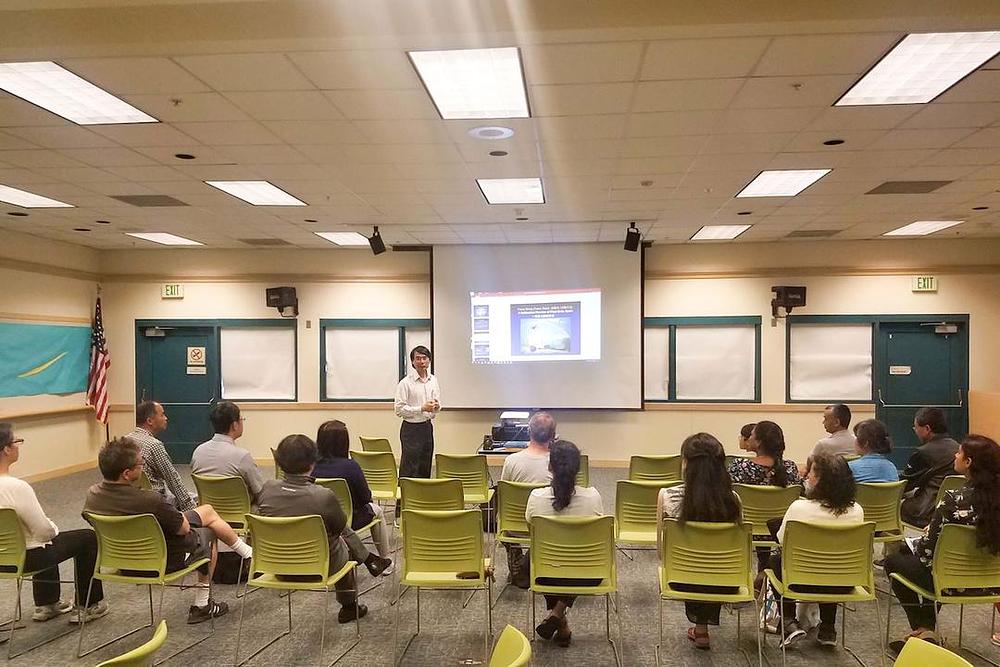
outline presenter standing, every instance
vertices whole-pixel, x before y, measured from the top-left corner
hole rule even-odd
[[[430,478],[434,446],[432,421],[441,408],[439,387],[437,378],[429,372],[432,356],[430,350],[421,344],[410,351],[411,364],[416,373],[410,373],[398,383],[395,398],[395,414],[403,419],[400,431],[400,439],[402,452],[399,471],[399,477],[409,477]]]

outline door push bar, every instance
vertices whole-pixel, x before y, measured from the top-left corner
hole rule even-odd
[[[882,396],[882,390],[878,389],[878,398],[879,402],[883,408],[910,408],[917,409],[928,406],[924,405],[894,404],[886,404]],[[958,391],[958,403],[950,405],[938,405],[933,407],[946,408],[964,408],[964,402],[961,388]]]

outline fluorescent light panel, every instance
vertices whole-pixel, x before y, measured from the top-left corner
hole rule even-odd
[[[0,185],[0,202],[3,202],[25,208],[70,208],[74,207],[73,205],[4,185]]]
[[[1000,52],[1000,31],[929,33],[909,34],[898,44],[838,101],[835,106],[909,104],[921,104],[929,102]]]
[[[339,246],[369,246],[369,242],[368,238],[357,232],[313,232],[318,236]]]
[[[163,245],[180,246],[199,246],[204,245],[200,242],[196,241],[168,233],[155,232],[149,233],[127,233],[127,235],[137,238],[149,241]]]
[[[884,233],[883,236],[919,236],[928,235],[963,223],[965,221],[917,221],[894,230]]]
[[[545,203],[542,182],[540,178],[514,178],[510,179],[477,179],[477,183],[488,203],[492,205],[499,204],[536,204]]]
[[[307,204],[267,181],[204,181],[209,185],[251,204],[259,206],[307,206]]]
[[[746,197],[762,197],[795,196],[827,174],[830,173],[831,169],[813,169],[811,170],[777,170],[763,171],[735,197],[741,198]]]
[[[410,51],[408,54],[442,119],[528,118],[529,111],[519,49],[515,47],[433,51]]]
[[[692,236],[690,240],[697,241],[722,240],[731,240],[736,238],[753,226],[749,225],[710,225],[702,226],[697,233]]]
[[[0,88],[18,97],[80,125],[120,124],[133,123],[154,123],[159,121],[55,63],[48,61],[9,63],[0,64]]]

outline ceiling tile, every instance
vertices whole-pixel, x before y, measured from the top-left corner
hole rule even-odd
[[[116,95],[137,94],[168,94],[206,92],[210,90],[208,86],[168,58],[162,57],[118,57],[116,58],[75,58],[59,61],[66,68],[94,84]]]
[[[643,63],[640,78],[644,80],[730,78],[748,76],[770,41],[767,37],[742,38],[662,41],[649,42]]]
[[[593,83],[591,84],[531,85],[529,89],[533,116],[558,116],[625,113],[628,109],[634,83]]]
[[[355,120],[353,125],[361,135],[363,141],[384,144],[415,143],[449,143],[452,139],[445,126],[447,121],[439,120],[415,120],[399,119],[397,120]],[[481,142],[488,145],[495,142]]]
[[[783,76],[837,74],[860,74],[866,71],[886,54],[903,35],[896,33],[861,34],[857,33],[830,35],[807,35],[779,36],[773,40],[754,70],[754,76]]]
[[[122,96],[126,101],[163,122],[204,121],[223,121],[246,120],[249,116],[218,93],[192,93],[179,95],[167,95],[147,94]]]
[[[780,77],[764,77],[747,79],[745,84],[733,101],[732,107],[736,109],[753,108],[810,107],[826,107],[832,105],[847,89],[853,83],[854,77],[850,75],[828,75],[824,76]]]
[[[263,125],[269,130],[284,141],[291,144],[316,144],[367,143],[367,139],[361,133],[355,125],[349,121],[295,121],[264,121]]]
[[[226,97],[256,120],[338,120],[344,118],[340,113],[320,91],[284,91],[280,92],[227,92]]]
[[[928,148],[943,148],[951,145],[974,132],[969,128],[955,128],[953,129],[896,129],[888,132],[870,147],[876,150],[890,150]]]
[[[183,56],[174,58],[176,62],[216,90],[224,92],[237,91],[265,91],[306,90],[315,88],[284,55],[279,53],[247,53],[245,54],[230,54]]]
[[[981,69],[970,74],[950,89],[932,102],[938,104],[986,102],[1000,102],[1000,70],[985,70]]]
[[[634,113],[629,116],[626,137],[648,137],[697,134],[705,135],[710,133],[718,124],[723,111],[681,111],[646,113]]]
[[[644,82],[637,84],[635,99],[632,110],[638,112],[683,110],[722,109],[726,108],[743,84],[743,79],[698,79],[696,80]]]
[[[970,103],[936,104],[932,103],[925,106],[901,125],[901,129],[931,129],[965,127],[985,127],[1000,121],[1000,103]]]
[[[416,88],[420,86],[419,79],[404,51],[400,49],[356,50],[289,53],[288,57],[309,80],[318,88],[326,90],[347,89],[399,89]]]
[[[5,163],[19,167],[77,167],[82,166],[76,159],[72,159],[71,151],[66,151],[65,155],[53,150],[36,149],[38,150],[11,150],[3,151],[0,158]],[[89,151],[96,151],[101,149],[82,149]]]
[[[234,122],[207,122],[175,123],[177,128],[199,141],[216,146],[227,145],[256,144],[276,144],[282,142],[259,123],[251,121],[236,121]]]
[[[807,129],[815,131],[854,130],[885,130],[895,128],[919,111],[919,105],[888,105],[886,106],[854,106],[836,107],[832,106],[825,109],[810,123]]]
[[[137,124],[96,126],[93,131],[123,146],[131,147],[154,146],[171,146],[188,145],[192,143],[192,138],[186,134],[165,123],[155,124]]]
[[[393,119],[397,118],[410,119],[438,119],[439,117],[429,98],[423,90],[343,90],[325,91],[324,93],[348,119]]]
[[[633,81],[638,71],[642,50],[642,42],[605,42],[600,43],[524,46],[521,50],[526,79],[532,85],[588,83]]]
[[[538,118],[537,123],[539,138],[544,141],[555,141],[575,139],[600,139],[607,138],[616,139],[624,136],[627,116],[623,114],[607,114],[605,115],[575,116],[551,116]]]

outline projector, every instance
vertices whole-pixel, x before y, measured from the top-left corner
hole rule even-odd
[[[526,411],[505,411],[500,414],[498,422],[493,425],[492,430],[492,438],[494,443],[508,442],[515,441],[526,442],[530,440],[528,433],[528,424],[530,413]]]

